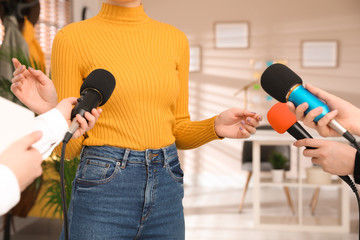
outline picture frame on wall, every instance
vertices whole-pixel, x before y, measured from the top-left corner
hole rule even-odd
[[[249,37],[250,27],[248,22],[217,22],[214,24],[215,38],[215,48],[228,49],[235,49],[248,48],[249,46]]]
[[[98,14],[101,9],[102,4],[102,0],[73,0],[72,3],[73,13],[72,18],[73,22],[76,22],[88,19]]]
[[[304,40],[301,44],[301,59],[302,67],[307,68],[334,68],[338,67],[338,60],[339,44],[337,40]]]
[[[200,72],[201,70],[201,47],[197,45],[193,45],[195,46],[190,46],[190,61],[189,72]]]

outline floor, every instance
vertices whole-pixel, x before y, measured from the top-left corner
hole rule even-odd
[[[253,228],[253,214],[251,205],[252,199],[251,188],[249,190],[243,212],[239,214],[238,209],[237,211],[242,189],[210,188],[199,188],[185,187],[185,193],[184,204],[186,220],[186,240],[233,240],[238,239],[265,240],[298,240],[302,239],[311,240],[325,239],[330,240],[353,240],[358,239],[358,210],[355,196],[351,195],[350,199],[351,203],[351,229],[350,233],[334,233],[304,232],[279,231],[260,231]],[[33,219],[33,223],[12,235],[12,240],[54,240],[58,238],[60,232],[61,224],[59,220],[39,219]],[[263,202],[265,207],[278,207],[283,214],[291,214],[286,202],[285,196],[273,189],[266,189],[267,200]],[[331,200],[333,193],[324,191],[320,193],[318,208],[316,214],[328,213],[326,206],[330,206],[332,210],[336,210],[336,204]]]

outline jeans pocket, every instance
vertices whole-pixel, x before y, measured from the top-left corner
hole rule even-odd
[[[183,182],[184,174],[179,161],[178,155],[176,155],[174,156],[169,158],[169,159],[167,162],[166,166],[169,174],[175,181],[179,182]]]
[[[103,184],[111,181],[117,174],[120,170],[120,162],[115,161],[111,159],[101,158],[97,156],[85,155],[83,161],[83,163],[79,169],[78,178],[75,180],[79,183],[94,185]]]

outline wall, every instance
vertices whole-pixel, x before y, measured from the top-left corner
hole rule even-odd
[[[277,0],[225,0],[221,1],[211,0],[143,0],[145,10],[149,16],[157,20],[171,24],[183,31],[188,37],[190,45],[200,45],[202,50],[202,72],[190,74],[190,104],[189,109],[193,120],[198,120],[210,117],[230,107],[245,107],[244,102],[245,93],[241,89],[254,81],[258,80],[259,76],[266,67],[266,61],[278,60],[286,62],[290,68],[300,75],[305,82],[311,83],[346,99],[360,107],[359,83],[360,77],[360,2],[356,0],[307,0],[299,1]],[[183,167],[186,173],[186,183],[202,185],[237,186],[244,180],[241,170],[241,152],[242,140],[237,140],[226,139],[221,141],[214,141],[195,150],[182,151]],[[339,40],[339,67],[330,69],[311,69],[301,68],[301,41],[306,40]],[[218,21],[247,21],[250,25],[250,47],[246,49],[234,50],[214,49],[214,23]],[[267,111],[275,102],[265,100],[266,94],[260,90],[250,87],[248,91],[249,109],[266,115]]]

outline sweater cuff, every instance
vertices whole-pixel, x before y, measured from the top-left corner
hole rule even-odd
[[[215,121],[218,116],[219,115],[217,115],[213,117],[212,116],[211,121],[213,121],[213,125],[211,126],[213,126],[212,130],[215,137],[215,139],[221,140],[225,138],[225,137],[218,136],[215,130]]]
[[[357,151],[355,156],[354,173],[353,172],[355,182],[356,184],[360,184],[360,155],[359,151]]]

